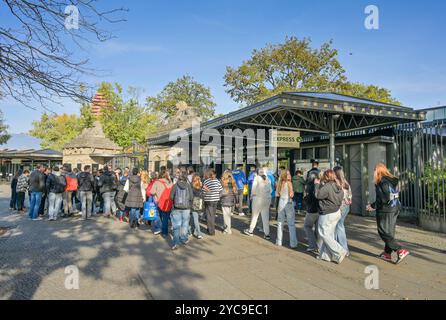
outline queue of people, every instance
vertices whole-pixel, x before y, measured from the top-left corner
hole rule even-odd
[[[217,228],[225,235],[233,234],[232,214],[245,215],[244,208],[245,198],[250,216],[249,226],[242,233],[252,237],[257,225],[265,240],[271,240],[270,213],[272,208],[276,208],[277,230],[275,244],[281,247],[284,243],[284,228],[287,224],[289,247],[295,250],[299,245],[296,224],[296,213],[306,212],[303,227],[307,243],[306,251],[315,254],[318,259],[339,264],[350,255],[345,227],[345,222],[350,210],[353,197],[351,188],[341,166],[321,172],[318,161],[314,161],[305,178],[302,170],[296,170],[294,177],[287,168],[280,167],[277,177],[267,168],[252,167],[247,178],[242,165],[233,170],[225,170],[219,180],[215,169],[207,169],[202,177],[191,168],[179,167],[171,174],[166,167],[161,167],[159,172],[149,172],[135,168],[115,169],[105,166],[95,174],[87,164],[81,173],[66,166],[49,168],[40,165],[31,173],[27,170],[18,173],[11,181],[11,197],[10,208],[20,213],[25,213],[25,194],[29,194],[29,218],[36,221],[47,215],[49,221],[56,221],[62,212],[62,217],[70,216],[78,210],[83,219],[87,220],[94,215],[102,213],[104,217],[111,217],[122,222],[128,222],[131,229],[138,230],[143,225],[147,225],[154,235],[169,236],[169,223],[172,236],[172,251],[188,244],[191,237],[202,240],[204,235],[199,220],[206,223],[208,236],[215,236]],[[397,264],[410,254],[395,239],[396,220],[400,211],[398,181],[382,163],[375,168],[376,201],[366,207],[368,211],[376,210],[378,232],[385,244],[384,252],[378,257],[392,262],[392,253],[397,252]],[[216,216],[219,208],[223,217],[221,225],[216,226]]]

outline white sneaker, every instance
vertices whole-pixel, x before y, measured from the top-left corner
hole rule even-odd
[[[44,220],[40,217],[33,219],[31,220],[33,221],[39,221]]]

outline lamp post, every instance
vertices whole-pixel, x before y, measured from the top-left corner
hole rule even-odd
[[[340,119],[340,115],[332,115],[330,119],[330,123],[329,144],[330,164],[330,168],[333,169],[335,165],[335,139],[336,121]]]

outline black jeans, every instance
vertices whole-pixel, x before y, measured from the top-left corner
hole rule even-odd
[[[15,209],[13,210],[17,209],[17,193],[15,189],[16,188],[12,189],[11,188],[11,193],[10,208]]]
[[[21,209],[22,211],[24,207],[25,193],[26,192],[17,192],[17,210],[21,211]]]
[[[377,211],[376,216],[378,231],[380,237],[385,243],[385,253],[391,254],[393,251],[397,251],[401,249],[400,245],[395,239],[395,231],[397,219],[400,212],[400,208],[396,208],[393,212],[383,212]]]
[[[215,235],[215,218],[217,207],[217,203],[219,202],[205,202],[205,210],[207,218],[207,223],[208,231],[209,235]]]

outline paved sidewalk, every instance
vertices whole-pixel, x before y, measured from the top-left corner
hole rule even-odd
[[[200,240],[192,239],[189,245],[174,252],[170,250],[169,241],[146,230],[133,231],[125,224],[101,217],[88,221],[83,221],[77,218],[65,219],[56,222],[40,221],[31,221],[24,216],[10,214],[8,209],[9,187],[2,185],[0,189],[0,228],[7,227],[0,235],[0,299],[273,299],[446,299],[446,236],[423,231],[414,226],[404,224],[397,229],[397,236],[413,254],[398,266],[376,259],[383,246],[376,232],[374,219],[350,216],[347,222],[347,229],[352,255],[340,265],[319,261],[305,251],[301,216],[297,223],[299,240],[302,244],[296,251],[285,247],[279,248],[257,235],[252,238],[240,233],[247,225],[248,219],[235,216],[233,235],[229,236],[218,233],[216,237]],[[370,265],[376,265],[379,269],[380,290],[366,290],[364,284],[366,276],[364,269]],[[65,268],[71,265],[78,266],[80,274],[78,290],[67,290],[64,285],[66,277]],[[275,239],[275,227],[272,221],[272,239]],[[221,214],[218,220],[221,225]]]

